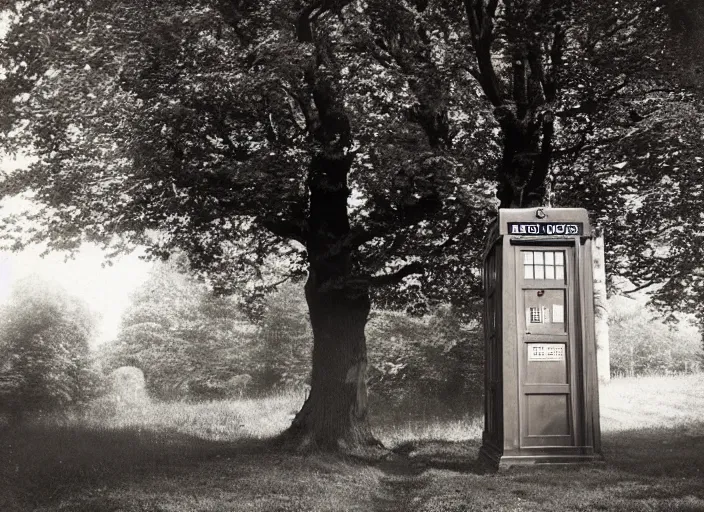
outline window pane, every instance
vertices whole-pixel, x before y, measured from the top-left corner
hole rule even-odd
[[[536,264],[542,264],[543,262],[543,252],[537,251],[536,251],[534,255],[534,260]]]
[[[544,279],[544,267],[541,265],[537,266],[535,266],[535,279]]]
[[[523,252],[524,256],[524,263],[527,264],[532,264],[533,262],[533,255],[532,251],[525,251]]]
[[[555,261],[557,265],[564,265],[564,253],[562,252],[556,252],[555,255]]]
[[[554,253],[552,252],[546,252],[545,255],[545,261],[546,265],[550,265],[554,264]]]
[[[564,267],[562,266],[556,266],[555,269],[555,279],[562,280],[564,280]]]
[[[533,279],[533,266],[531,265],[524,265],[524,278],[527,279]]]
[[[545,269],[545,279],[555,279],[555,267],[553,266],[546,266]]]

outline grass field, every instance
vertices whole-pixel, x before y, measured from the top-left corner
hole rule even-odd
[[[564,511],[704,511],[704,375],[617,379],[601,390],[603,441],[606,464],[586,467],[536,467],[492,473],[476,461],[482,422],[476,417],[385,423],[383,418],[375,418],[377,433],[387,446],[396,448],[398,455],[379,463],[367,463],[321,455],[302,456],[280,453],[266,440],[286,427],[302,401],[302,395],[290,394],[263,399],[199,404],[145,404],[120,409],[118,414],[105,407],[96,407],[84,417],[48,418],[30,425],[0,430],[0,511],[30,510],[79,512],[362,511],[465,511],[486,510]]]

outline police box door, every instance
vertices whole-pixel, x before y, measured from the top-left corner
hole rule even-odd
[[[520,448],[576,446],[580,434],[574,430],[578,427],[576,405],[580,402],[577,398],[576,373],[578,352],[575,346],[575,276],[574,245],[535,246],[522,245],[515,246],[517,269],[517,315],[519,367],[519,404]]]

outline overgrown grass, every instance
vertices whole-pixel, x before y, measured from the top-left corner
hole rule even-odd
[[[646,376],[614,379],[601,389],[600,396],[602,430],[606,432],[651,428],[670,428],[704,420],[704,373],[697,374],[664,376]]]
[[[89,409],[85,415],[43,419],[32,424],[0,430],[0,511],[28,510],[81,512],[120,511],[360,511],[383,510],[433,511],[488,510],[653,510],[704,510],[704,375],[618,379],[601,389],[601,402],[605,465],[593,467],[538,467],[493,474],[476,461],[483,420],[473,415],[452,419],[438,415],[399,421],[387,411],[373,418],[379,438],[405,455],[393,466],[367,464],[321,455],[303,457],[277,451],[267,438],[284,430],[303,401],[303,394],[290,392],[259,400],[239,400],[204,403],[145,403],[113,409],[103,404]]]
[[[504,510],[539,511],[704,511],[704,374],[676,376],[657,376],[617,379],[602,388],[600,393],[603,447],[606,462],[602,465],[515,468],[500,474],[486,473],[473,458],[477,448],[468,448],[458,461],[457,446],[445,446],[436,443],[430,453],[423,444],[412,455],[428,460],[432,468],[415,482],[418,490],[416,510],[426,512]]]
[[[97,402],[79,417],[75,415],[64,420],[63,424],[115,429],[128,428],[148,429],[154,431],[168,431],[216,441],[230,441],[243,438],[254,439],[265,439],[276,435],[286,428],[303,403],[304,397],[301,392],[292,390],[259,399],[226,400],[195,403],[183,402],[143,402],[115,407],[111,402]]]
[[[499,474],[483,474],[472,467],[466,472],[432,469],[425,473],[418,497],[419,506],[415,510],[426,512],[482,511],[488,510],[555,511],[588,511],[597,510],[619,512],[664,511],[704,511],[704,484],[701,479],[704,468],[704,441],[700,423],[697,435],[694,430],[688,435],[677,429],[655,429],[632,432],[611,432],[604,437],[605,464],[600,466],[568,467],[559,466],[518,468]]]

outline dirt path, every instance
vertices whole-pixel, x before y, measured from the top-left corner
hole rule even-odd
[[[374,512],[380,512],[413,511],[421,502],[420,493],[428,484],[431,477],[426,474],[427,465],[420,461],[416,461],[403,455],[396,455],[390,460],[383,462],[378,466],[384,473],[381,482],[381,486],[374,501]]]
[[[406,511],[411,512],[421,509],[431,494],[430,490],[437,486],[440,480],[451,476],[472,475],[481,475],[494,471],[478,459],[478,442],[425,441],[398,448],[391,458],[376,466],[384,472],[379,489],[374,500],[374,511],[379,512]]]

